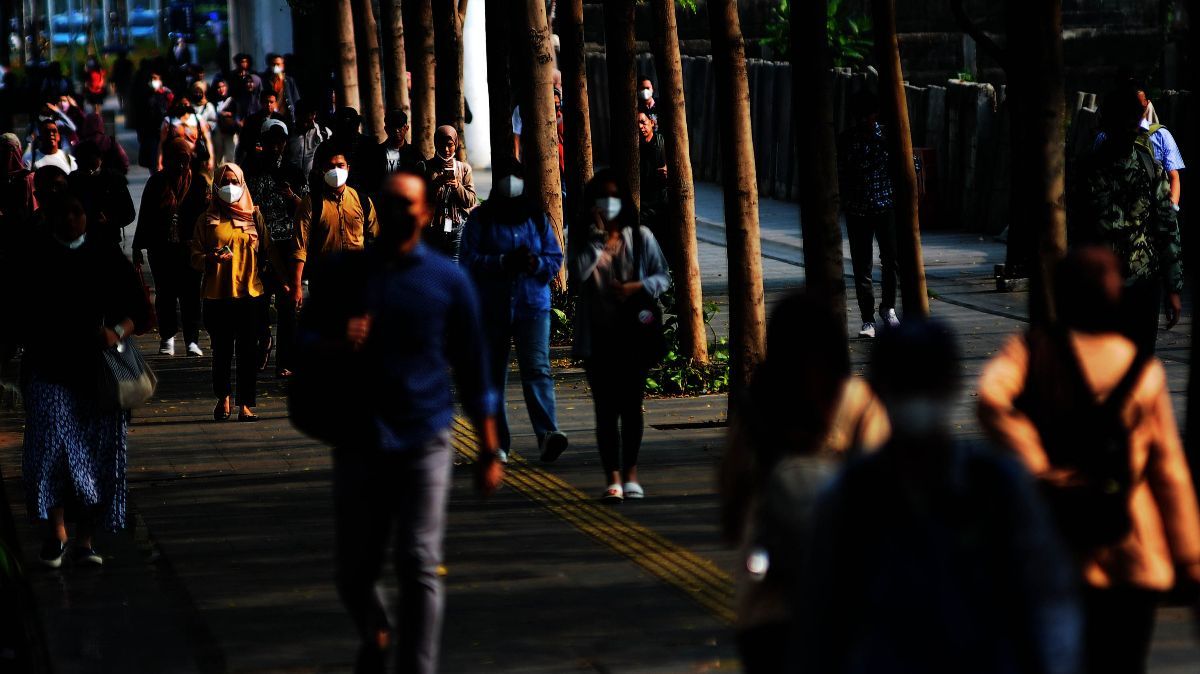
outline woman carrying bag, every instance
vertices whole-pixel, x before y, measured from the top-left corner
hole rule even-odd
[[[614,173],[606,170],[598,172],[585,188],[583,203],[588,209],[580,225],[593,227],[586,245],[572,255],[570,271],[579,289],[576,311],[574,357],[584,360],[595,408],[598,444],[608,486],[602,498],[611,502],[645,497],[638,479],[637,464],[643,430],[642,402],[647,371],[663,357],[662,315],[657,299],[671,284],[663,253],[650,230],[637,224],[637,211],[627,190]]]
[[[51,211],[49,232],[37,232],[21,259],[27,271],[21,277],[40,279],[12,296],[19,305],[4,313],[21,317],[22,325],[37,326],[36,339],[26,339],[22,375],[26,422],[22,470],[30,519],[46,524],[48,536],[40,554],[41,564],[58,569],[67,553],[66,517],[72,516],[78,524],[73,557],[76,563],[100,565],[104,560],[94,549],[92,535],[95,530],[119,531],[126,526],[127,413],[118,406],[104,404],[111,399],[104,387],[105,351],[118,345],[148,320],[149,309],[133,266],[117,248],[87,236],[87,220],[82,205],[71,197]]]
[[[217,401],[214,411],[214,419],[221,422],[230,418],[233,388],[231,373],[235,351],[237,358],[237,387],[238,421],[253,422],[260,418],[250,410],[256,405],[256,377],[259,362],[258,341],[264,291],[262,275],[271,244],[261,214],[254,205],[246,185],[242,169],[237,164],[224,164],[217,171],[212,202],[208,211],[197,220],[192,245],[192,266],[203,271],[204,322],[211,339],[213,362],[213,388]]]

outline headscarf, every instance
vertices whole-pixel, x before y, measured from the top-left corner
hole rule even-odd
[[[186,196],[190,189],[193,177],[190,160],[180,168],[180,162],[172,161],[192,154],[193,145],[184,139],[176,137],[168,140],[163,149],[164,167],[163,174],[167,181],[160,204],[163,209],[175,208]]]
[[[435,155],[438,159],[442,159],[440,152],[442,146],[447,139],[454,139],[457,149],[458,143],[458,135],[456,129],[452,126],[448,125],[438,126],[435,132]],[[454,159],[453,153],[450,160]]]
[[[101,116],[96,113],[89,113],[84,119],[82,126],[77,135],[80,142],[92,141],[99,147],[102,153],[106,153],[110,150],[112,143],[112,139],[106,134],[104,122]]]
[[[227,163],[220,166],[213,182],[213,188],[214,194],[220,188],[222,179],[227,172],[232,173],[239,185],[243,188],[241,198],[232,204],[227,204],[218,198],[212,198],[207,216],[207,221],[210,226],[217,226],[224,217],[228,217],[234,226],[246,232],[250,237],[252,242],[257,240],[258,234],[255,224],[255,207],[241,167],[234,163]]]
[[[20,140],[14,133],[5,133],[0,136],[0,151],[4,151],[4,169],[6,175],[11,176],[28,169],[23,157],[23,153]]]

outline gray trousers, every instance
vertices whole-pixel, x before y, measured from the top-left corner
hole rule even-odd
[[[384,672],[386,655],[378,649],[377,633],[386,629],[396,640],[396,672],[434,674],[438,669],[438,655],[444,600],[438,568],[441,562],[452,456],[449,431],[444,431],[420,448],[399,452],[384,452],[378,449],[339,448],[334,451],[334,483],[337,581],[338,593],[355,623],[362,640],[356,672]],[[378,585],[388,545],[395,534],[395,563],[399,589],[398,626],[390,625]]]

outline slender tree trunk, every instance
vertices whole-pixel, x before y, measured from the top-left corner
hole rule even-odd
[[[380,4],[382,25],[383,63],[384,79],[386,83],[386,99],[388,109],[410,113],[409,93],[407,84],[404,25],[401,8],[401,0],[381,0]]]
[[[338,55],[339,93],[340,105],[360,109],[360,93],[358,79],[357,53],[355,47],[354,25],[351,4],[351,0],[336,0],[337,37]]]
[[[1188,397],[1185,424],[1185,447],[1194,484],[1200,483],[1200,398],[1200,373],[1194,355],[1189,366]],[[1188,0],[1187,5],[1189,23],[1186,42],[1188,50],[1186,56],[1189,89],[1194,92],[1200,90],[1200,26],[1200,0]],[[1192,298],[1196,297],[1197,281],[1196,265],[1187,263],[1200,259],[1194,244],[1182,248],[1186,257],[1184,269],[1189,270]],[[1187,107],[1188,113],[1185,122],[1192,134],[1190,138],[1196,138],[1196,130],[1200,130],[1200,107],[1193,104]],[[1190,346],[1192,354],[1200,354],[1200,327],[1195,323],[1195,299],[1193,299],[1193,311]]]
[[[1066,219],[1064,207],[1065,175],[1065,150],[1064,127],[1066,113],[1062,34],[1062,0],[1042,0],[1018,11],[1015,7],[1008,7],[1008,43],[1022,47],[1007,50],[1009,61],[1009,87],[1012,130],[1012,208],[1009,244],[1009,260],[1016,260],[1018,273],[1028,274],[1032,284],[1030,296],[1030,314],[1032,322],[1046,324],[1054,321],[1052,278],[1053,265],[1066,253]]]
[[[493,166],[500,165],[513,157],[512,99],[509,74],[510,53],[509,46],[511,35],[510,8],[505,4],[494,0],[485,3],[486,53],[487,57],[491,154]]]
[[[377,26],[371,0],[356,0],[355,29],[359,54],[363,57],[360,63],[360,80],[361,100],[364,110],[361,111],[365,120],[368,134],[374,136],[378,140],[382,140],[384,135],[384,108],[382,87],[383,81],[381,68],[380,49]]]
[[[424,157],[431,157],[434,153],[433,142],[436,125],[436,58],[434,43],[432,0],[404,0],[403,7],[406,32],[405,46],[408,51],[406,61],[411,72],[412,84],[410,104],[412,109],[410,120],[413,143]]]
[[[665,104],[659,117],[666,141],[668,174],[668,200],[666,218],[675,228],[669,229],[678,240],[667,248],[677,252],[669,262],[676,288],[675,299],[681,353],[699,363],[708,363],[707,332],[703,315],[703,301],[695,224],[695,202],[681,58],[675,12],[675,0],[651,0],[655,30],[653,44],[659,80],[659,96]]]
[[[524,79],[530,84],[521,102],[524,126],[522,151],[526,177],[532,193],[537,195],[544,210],[549,216],[560,245],[565,247],[563,223],[562,196],[558,158],[557,123],[553,97],[554,81],[553,49],[544,0],[525,0],[522,25],[524,38],[519,43],[526,53],[522,54],[522,61],[527,67]],[[565,288],[565,268],[561,266],[554,280],[558,289]]]
[[[560,59],[563,81],[562,109],[564,128],[565,191],[564,210],[566,221],[574,221],[582,209],[581,201],[584,188],[592,176],[593,166],[589,97],[587,85],[583,27],[583,0],[565,0],[564,13],[560,15],[559,32],[561,42]],[[571,237],[568,247],[572,249],[584,243],[588,227],[570,227]]]
[[[436,117],[439,125],[444,124],[455,127],[459,137],[458,158],[464,161],[466,157],[464,123],[465,109],[463,79],[463,45],[462,18],[457,9],[457,3],[447,0],[435,0],[432,5],[435,35],[436,55],[436,75],[439,86],[436,91]]]
[[[895,181],[895,204],[897,252],[904,314],[908,316],[929,316],[929,305],[921,244],[916,173],[914,164],[910,125],[895,23],[895,0],[872,0],[875,49],[880,71],[880,84],[883,114],[890,124],[891,156]]]
[[[640,209],[640,183],[639,142],[636,121],[637,106],[636,89],[635,35],[634,30],[635,0],[608,0],[604,7],[606,63],[609,82],[611,146],[610,150],[611,166],[618,176],[625,179],[631,191],[634,202]]]
[[[832,60],[829,52],[826,16],[828,0],[809,0],[790,4],[793,86],[792,108],[796,116],[796,151],[800,158],[800,196],[801,227],[807,287],[828,299],[835,315],[844,317],[847,311],[842,238],[839,216],[839,195],[836,136],[830,75]]]
[[[746,386],[765,353],[765,314],[758,212],[758,197],[750,114],[746,57],[736,0],[711,0],[708,5],[716,88],[728,261],[730,330],[730,400],[735,399]]]

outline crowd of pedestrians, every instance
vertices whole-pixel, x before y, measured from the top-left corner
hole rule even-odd
[[[481,205],[454,126],[437,127],[430,158],[411,145],[405,112],[387,111],[382,142],[363,134],[358,110],[319,105],[288,76],[285,56],[271,55],[260,75],[248,55],[237,54],[230,70],[209,79],[201,69],[153,59],[121,77],[117,90],[139,140],[136,162],[151,172],[136,212],[128,187],[129,156],[103,124],[103,69],[91,65],[81,93],[87,112],[55,77],[47,77],[28,134],[0,136],[6,171],[0,190],[0,221],[7,229],[0,265],[10,275],[5,301],[38,334],[20,331],[27,418],[24,471],[30,516],[47,527],[41,561],[56,569],[69,554],[67,522],[77,522],[73,557],[80,563],[103,564],[91,534],[125,526],[126,412],[96,403],[95,372],[105,353],[156,327],[160,356],[204,356],[201,328],[208,332],[214,421],[256,422],[257,382],[274,355],[275,375],[290,382],[296,426],[334,446],[337,588],[361,636],[359,671],[380,671],[393,647],[403,671],[436,672],[442,608],[441,565],[455,397],[478,431],[477,487],[494,492],[515,446],[505,396],[513,349],[540,460],[553,463],[569,446],[558,422],[550,352],[552,292],[564,269],[575,283],[573,356],[584,364],[592,398],[605,502],[646,498],[639,471],[646,376],[661,358],[662,296],[670,289],[675,229],[667,220],[669,165],[651,81],[639,82],[640,210],[621,174],[602,169],[589,181],[568,221],[586,232],[569,252],[536,194],[527,193],[520,156],[495,158],[489,198]],[[863,337],[878,337],[868,379],[851,376],[842,318],[820,297],[802,292],[779,301],[768,326],[766,359],[731,406],[732,427],[720,470],[722,532],[738,550],[738,643],[747,671],[1142,672],[1157,606],[1168,591],[1200,588],[1200,514],[1154,341],[1164,303],[1169,327],[1178,321],[1183,281],[1178,216],[1182,158],[1140,89],[1129,87],[1105,97],[1104,133],[1072,175],[1069,204],[1072,249],[1054,275],[1058,321],[1012,338],[987,366],[978,384],[978,419],[993,441],[989,448],[959,442],[948,415],[963,387],[956,338],[941,322],[898,318],[892,162],[874,96],[858,93],[839,150],[839,168]],[[375,589],[393,535],[401,600],[394,629]],[[871,272],[876,241],[883,266],[882,296],[877,306]],[[130,261],[121,252],[126,227],[136,221]],[[153,276],[154,302],[140,273],[146,261]]]

